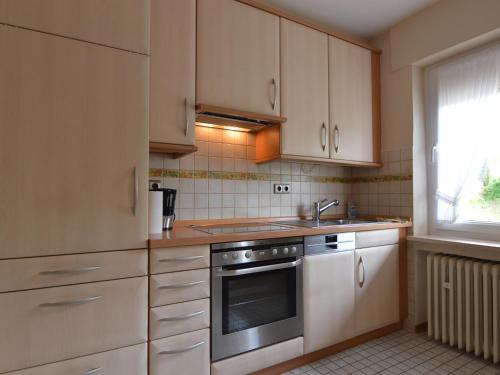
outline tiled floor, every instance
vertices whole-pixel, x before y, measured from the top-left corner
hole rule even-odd
[[[500,367],[494,366],[488,362],[428,339],[426,335],[417,335],[403,331],[399,331],[392,334],[369,342],[285,373],[287,375],[338,375],[354,374],[358,375],[385,374],[390,375],[403,374],[407,375],[424,374],[434,374],[438,375],[449,374],[500,374]]]

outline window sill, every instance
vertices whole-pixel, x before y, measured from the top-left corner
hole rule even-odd
[[[413,242],[416,249],[433,252],[438,252],[487,260],[500,261],[500,241],[490,241],[442,236],[432,235],[425,235],[423,236],[409,236],[406,240]]]

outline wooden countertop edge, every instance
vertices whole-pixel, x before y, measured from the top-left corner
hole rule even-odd
[[[169,232],[165,234],[152,235],[149,241],[149,249],[179,246],[197,245],[228,242],[262,239],[290,237],[315,235],[358,231],[365,231],[412,227],[411,221],[406,223],[383,223],[360,225],[352,225],[330,226],[319,228],[295,228],[288,230],[263,232],[245,233],[221,234],[216,234],[212,235],[201,232],[188,227],[176,227]],[[163,238],[166,236],[171,236],[171,238]],[[162,236],[162,238],[153,238],[158,237]]]

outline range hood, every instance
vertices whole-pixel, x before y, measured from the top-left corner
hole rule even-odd
[[[286,117],[259,114],[224,108],[220,107],[201,104],[197,104],[196,107],[196,119],[197,125],[222,128],[252,132],[257,132],[268,127],[286,122]]]

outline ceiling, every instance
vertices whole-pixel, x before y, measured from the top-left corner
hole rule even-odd
[[[305,17],[323,24],[327,26],[333,27],[356,36],[364,38],[369,38],[375,36],[409,16],[437,1],[438,0],[262,0],[264,2]]]

